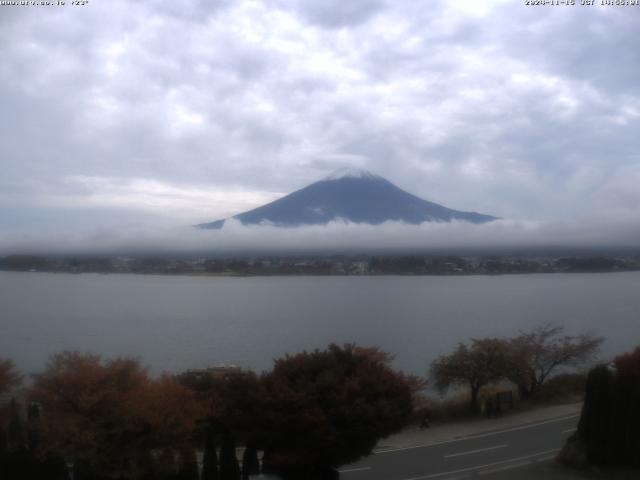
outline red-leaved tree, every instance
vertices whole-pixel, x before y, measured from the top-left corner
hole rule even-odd
[[[350,345],[340,346],[333,344],[326,349],[292,355],[276,360],[273,370],[261,377],[261,389],[264,402],[262,417],[258,424],[259,436],[265,451],[265,467],[287,478],[321,478],[322,472],[356,460],[370,453],[378,441],[403,427],[410,419],[413,408],[412,395],[417,383],[414,379],[393,370],[389,364],[390,357],[377,349],[365,349]]]

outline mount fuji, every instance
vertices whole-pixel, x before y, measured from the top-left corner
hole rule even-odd
[[[425,222],[449,222],[453,220],[460,220],[475,223],[485,223],[498,219],[496,217],[479,213],[454,210],[420,198],[401,189],[382,177],[365,170],[353,169],[340,169],[321,180],[265,205],[232,217],[245,225],[265,223],[277,226],[290,227],[306,225],[323,225],[335,220],[376,225],[388,221],[398,221],[410,224],[419,224]],[[219,229],[223,227],[225,219],[197,225],[196,227],[210,229]]]

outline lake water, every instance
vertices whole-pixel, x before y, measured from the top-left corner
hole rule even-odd
[[[329,277],[257,277],[243,278],[128,275],[17,273],[0,272],[0,357],[11,357],[25,373],[38,371],[51,353],[72,349],[112,356],[122,355],[137,356],[155,372],[202,367],[216,362],[233,363],[258,370],[269,369],[273,358],[306,349],[326,346],[330,342],[355,342],[361,345],[376,345],[396,355],[395,366],[414,374],[424,374],[431,360],[471,337],[511,335],[542,322],[561,322],[570,333],[593,332],[606,337],[602,357],[630,349],[640,344],[640,272],[603,274],[552,274],[444,277],[429,276]]]

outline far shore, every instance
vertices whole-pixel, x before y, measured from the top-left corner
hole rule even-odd
[[[29,255],[12,255],[0,258],[0,271],[67,273],[93,273],[108,274],[112,273],[223,277],[330,276],[450,276],[567,273],[606,273],[640,271],[640,255],[581,255],[563,256],[521,255],[517,256],[499,255],[356,255],[251,255],[224,257],[190,257],[184,258],[168,257],[134,256],[68,257],[64,258]]]

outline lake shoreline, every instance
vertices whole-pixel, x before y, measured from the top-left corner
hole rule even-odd
[[[377,273],[365,273],[361,274],[353,273],[299,273],[295,272],[289,273],[248,273],[226,272],[149,272],[115,271],[108,272],[92,271],[36,270],[18,270],[0,269],[4,273],[38,273],[76,275],[88,274],[109,276],[114,275],[154,276],[169,277],[222,278],[267,278],[290,277],[314,277],[331,278],[356,277],[361,278],[374,277],[490,277],[536,275],[568,275],[593,274],[631,273],[640,271],[640,269],[619,270],[565,271],[528,271],[493,273],[486,272],[482,273],[476,272],[452,273],[405,273],[399,272]]]
[[[517,256],[395,255],[370,256],[364,255],[301,256],[252,256],[183,258],[136,256],[55,258],[31,255],[12,255],[0,258],[0,271],[63,273],[126,273],[225,277],[238,276],[242,277],[331,276],[455,276],[551,273],[606,273],[626,271],[640,271],[640,255],[537,256]]]

